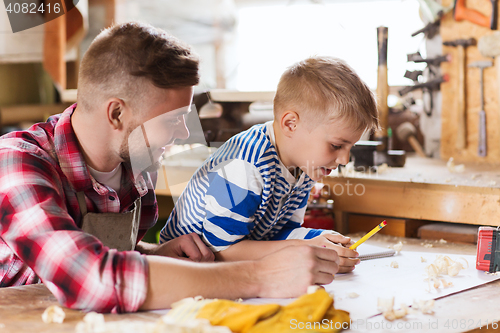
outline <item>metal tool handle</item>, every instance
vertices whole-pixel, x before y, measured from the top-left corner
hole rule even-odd
[[[481,110],[479,114],[479,133],[478,152],[478,156],[484,157],[487,155],[486,136],[486,115],[484,110]]]
[[[492,11],[490,23],[490,29],[493,30],[497,30],[497,24],[498,12],[498,8],[497,6],[498,0],[491,0],[492,7]]]

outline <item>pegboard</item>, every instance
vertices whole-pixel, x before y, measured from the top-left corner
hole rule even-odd
[[[459,107],[457,98],[459,86],[459,59],[457,59],[458,52],[457,47],[443,46],[443,54],[451,54],[451,62],[442,62],[440,72],[449,74],[449,82],[441,83],[442,103],[441,159],[448,160],[451,156],[458,162],[473,162],[489,164],[500,164],[500,114],[499,83],[497,79],[494,59],[483,57],[476,46],[470,46],[465,49],[466,64],[465,71],[465,99],[466,121],[466,140],[467,144],[465,149],[456,148],[458,125],[458,115]],[[491,34],[495,31],[488,28],[476,25],[468,21],[455,22],[452,11],[442,17],[440,31],[443,42],[452,40],[474,38],[478,41],[481,37]],[[481,107],[480,76],[480,69],[467,67],[470,63],[482,60],[493,60],[493,67],[484,68],[484,106],[486,115],[487,131],[487,156],[483,157],[478,156],[479,126],[479,114]],[[491,1],[481,0],[466,0],[466,6],[481,13],[489,18],[492,11]],[[442,6],[453,5],[453,0],[442,0]]]

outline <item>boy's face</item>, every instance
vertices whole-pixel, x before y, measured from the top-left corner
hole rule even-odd
[[[350,149],[360,138],[364,131],[362,130],[354,130],[349,123],[343,120],[336,120],[323,123],[315,127],[307,126],[303,121],[299,123],[291,139],[288,160],[292,162],[292,167],[298,167],[312,179],[318,181],[340,165],[346,165],[349,161]]]

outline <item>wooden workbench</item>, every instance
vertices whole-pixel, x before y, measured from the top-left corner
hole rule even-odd
[[[0,288],[0,332],[13,333],[20,333],[47,332],[53,333],[74,332],[76,324],[84,317],[85,313],[65,308],[66,318],[63,324],[44,324],[41,318],[42,313],[48,306],[58,304],[55,298],[44,285],[31,285],[18,287]],[[466,318],[466,329],[457,331],[482,332],[493,332],[490,325],[489,331],[485,328],[480,329],[469,326],[472,322],[477,323],[481,319],[488,318],[490,324],[500,320],[500,281],[497,281],[436,300],[434,309],[435,315],[414,315],[412,322],[419,321],[425,323],[448,320],[452,323],[457,323]],[[420,240],[395,237],[384,235],[375,235],[369,242],[374,245],[385,246],[400,241],[404,243],[403,251],[436,252],[434,253],[475,254],[475,246],[469,245],[443,244],[439,242],[428,241],[433,247],[423,247]],[[162,314],[157,312],[141,312],[132,314],[105,314],[105,321],[130,320],[137,320],[147,322],[155,322]],[[406,332],[411,331],[407,329],[401,330],[390,329],[386,332]],[[380,329],[369,332],[385,332],[387,330]],[[350,235],[355,239],[361,235]],[[381,314],[372,318],[381,318]]]
[[[324,178],[322,182],[326,184],[325,191],[329,191],[334,201],[334,211],[337,230],[342,233],[349,233],[349,214],[363,214],[375,216],[434,221],[465,223],[479,225],[500,225],[500,166],[466,164],[463,172],[459,173],[450,171],[447,167],[447,163],[440,160],[409,156],[403,168],[389,168],[383,172],[357,172],[346,170],[342,172],[334,171],[331,176]]]

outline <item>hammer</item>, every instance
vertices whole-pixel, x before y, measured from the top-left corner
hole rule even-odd
[[[478,49],[482,56],[495,58],[495,64],[497,77],[498,97],[500,101],[500,32],[494,32],[493,34],[484,36],[479,39],[478,45]],[[498,116],[500,120],[500,118],[500,107]]]
[[[466,122],[465,95],[465,74],[466,70],[465,67],[466,59],[465,48],[472,45],[476,45],[476,39],[471,38],[469,39],[460,39],[452,41],[447,41],[443,42],[443,45],[448,46],[457,47],[458,71],[458,91],[457,95],[458,107],[458,114],[457,122],[458,126],[457,131],[457,135],[456,148],[460,150],[465,149],[467,145]]]
[[[478,156],[485,157],[487,153],[486,137],[487,139],[486,130],[486,114],[484,108],[484,93],[483,76],[483,72],[484,68],[491,67],[492,65],[492,61],[477,61],[470,64],[469,63],[469,67],[476,67],[480,69],[480,81],[481,103],[481,109],[479,115],[479,125]]]
[[[422,147],[418,141],[415,136],[417,132],[415,126],[409,122],[405,122],[398,126],[396,130],[396,134],[399,140],[403,142],[408,141],[411,146],[419,156],[423,157],[427,157]]]

